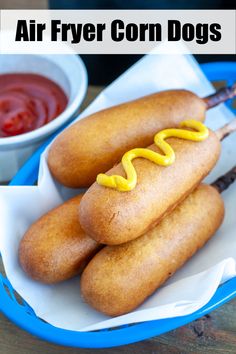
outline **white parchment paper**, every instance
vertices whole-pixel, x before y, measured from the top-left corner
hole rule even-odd
[[[177,316],[189,314],[200,308],[208,302],[215,292],[219,284],[235,276],[236,244],[235,232],[236,228],[235,208],[236,196],[236,183],[223,193],[226,209],[226,215],[223,225],[210,242],[201,250],[160,289],[153,294],[146,302],[135,311],[126,315],[115,318],[109,318],[97,312],[84,303],[80,295],[79,278],[75,278],[62,284],[47,286],[33,281],[24,274],[18,262],[18,247],[20,239],[32,222],[49,210],[79,192],[59,186],[51,177],[46,164],[47,149],[41,157],[40,169],[38,186],[0,187],[0,248],[7,276],[16,290],[29,304],[33,308],[37,315],[51,324],[61,328],[81,331],[99,329],[143,321]],[[80,115],[78,119],[98,110],[151,93],[171,88],[185,88],[191,90],[201,96],[205,96],[213,92],[213,88],[204,76],[195,60],[190,56],[186,56],[181,55],[154,55],[146,56],[104,90],[86,110]],[[236,163],[236,134],[225,139],[222,145],[222,153],[220,161],[207,179],[208,183],[224,173]],[[207,112],[206,124],[211,128],[215,129],[232,119],[233,115],[225,106],[222,105]]]

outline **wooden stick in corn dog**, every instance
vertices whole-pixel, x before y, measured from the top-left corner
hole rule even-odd
[[[81,283],[81,290],[84,300],[97,310],[111,316],[122,315],[135,309],[173,274],[198,250],[212,237],[223,221],[224,213],[224,204],[220,195],[236,178],[236,166],[234,168],[211,185],[200,184],[192,193],[155,227],[144,235],[134,240],[118,246],[107,246],[97,253],[87,266],[82,274]]]
[[[77,122],[68,128],[59,135],[50,148],[48,158],[48,165],[53,176],[63,185],[74,188],[90,186],[96,179],[97,174],[104,172],[108,170],[121,160],[122,155],[127,151],[136,147],[144,148],[152,143],[154,134],[163,129],[177,127],[181,121],[191,118],[200,121],[204,121],[206,110],[236,95],[236,86],[230,88],[225,88],[208,97],[202,99],[190,91],[184,90],[172,90],[164,91],[143,97],[139,99],[106,109],[91,115]]]
[[[49,284],[61,282],[81,273],[82,269],[92,257],[101,247],[98,243],[86,235],[81,228],[78,218],[78,208],[82,195],[80,195],[71,199],[42,216],[39,220],[32,224],[23,237],[20,243],[19,252],[19,260],[22,267],[28,276],[38,281]]]
[[[216,164],[220,154],[220,140],[236,128],[235,119],[215,133],[206,127],[200,122],[187,121],[184,125],[199,130],[195,132],[185,129],[186,136],[182,135],[184,131],[180,129],[181,134],[175,129],[167,129],[167,142],[174,155],[169,166],[168,158],[166,166],[151,162],[153,158],[135,158],[132,162],[132,167],[127,175],[121,163],[109,170],[102,182],[100,175],[99,183],[94,183],[87,191],[82,198],[79,209],[79,217],[81,225],[85,232],[98,242],[110,245],[121,244],[141,236],[156,225],[166,214],[170,212],[191,193]],[[164,155],[154,143],[146,149],[146,155],[151,149],[151,154]],[[169,131],[174,132],[173,137],[169,138]],[[193,132],[194,138],[188,135]],[[121,190],[130,190],[125,193]],[[133,157],[133,153],[133,149],[130,156]]]

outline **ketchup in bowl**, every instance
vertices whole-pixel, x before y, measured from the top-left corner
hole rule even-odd
[[[54,82],[47,78],[37,74],[17,73],[13,73],[9,74],[4,74],[0,75],[0,138],[13,136],[25,133],[36,129],[46,124],[56,118],[59,114],[63,112],[68,102],[68,100],[62,89]]]

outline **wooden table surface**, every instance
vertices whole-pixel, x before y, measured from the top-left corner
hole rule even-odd
[[[210,314],[191,323],[168,333],[136,344],[109,349],[93,350],[95,349],[79,349],[62,347],[44,342],[23,331],[18,328],[0,313],[0,354],[58,354],[62,353],[73,354],[77,353],[84,354],[97,352],[104,354],[124,354],[150,354],[179,353],[183,354],[196,353],[220,353],[224,354],[229,353],[236,354],[236,300],[233,300]],[[83,108],[87,106],[96,96],[101,91],[101,87],[89,87],[87,96],[83,104]],[[0,263],[0,272],[4,271]]]

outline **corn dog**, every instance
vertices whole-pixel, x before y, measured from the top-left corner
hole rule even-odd
[[[128,192],[121,192],[115,189],[108,188],[94,183],[87,191],[82,198],[79,209],[79,216],[81,225],[84,230],[88,234],[98,242],[110,245],[114,245],[123,243],[139,237],[153,227],[169,212],[189,194],[209,172],[214,166],[219,157],[220,151],[220,142],[214,133],[210,130],[209,137],[204,141],[198,143],[175,138],[168,139],[168,142],[176,153],[176,160],[171,166],[165,167],[157,165],[143,158],[138,158],[133,161],[134,168],[137,172],[138,179],[136,187],[132,190]],[[126,177],[121,164],[119,164],[110,170],[106,175],[120,175]],[[156,152],[160,152],[154,144],[148,148]]]
[[[186,90],[173,90],[165,91],[154,94],[95,113],[79,121],[67,129],[59,135],[50,148],[48,156],[48,166],[53,176],[63,185],[74,188],[90,186],[96,179],[97,174],[105,172],[111,168],[115,163],[119,162],[123,154],[127,151],[138,146],[145,147],[152,143],[154,134],[163,129],[171,127],[176,127],[182,121],[186,119],[192,119],[203,121],[205,116],[206,110],[232,97],[236,94],[236,89],[234,87],[222,89],[217,93],[203,99],[191,92]]]
[[[25,234],[20,243],[19,252],[19,260],[22,267],[29,276],[34,279],[44,283],[56,283],[70,278],[80,273],[85,265],[91,258],[101,247],[84,233],[80,226],[77,215],[77,209],[81,199],[81,195],[71,199],[43,216],[31,226]]]
[[[120,192],[120,190],[105,187],[95,183],[89,188],[82,198],[79,209],[79,216],[81,225],[84,230],[88,234],[98,242],[110,245],[121,244],[136,238],[140,236],[156,225],[164,216],[175,208],[203,179],[211,170],[219,158],[220,150],[220,140],[236,129],[236,118],[214,133],[209,130],[209,135],[207,139],[200,142],[196,142],[174,138],[166,139],[176,153],[176,159],[174,163],[167,167],[160,166],[151,162],[144,158],[137,158],[132,162],[137,173],[138,179],[136,187],[132,190],[128,192]],[[106,173],[108,176],[119,175],[125,178],[125,174],[121,163]],[[159,152],[157,145],[152,145],[148,148],[152,151]]]
[[[191,194],[170,214],[155,227],[144,235],[134,240],[118,246],[107,246],[97,253],[87,266],[82,274],[81,283],[81,292],[84,299],[87,303],[97,310],[107,315],[114,316],[118,316],[124,314],[133,310],[137,307],[169,278],[173,274],[199,249],[211,238],[222,222],[224,214],[224,206],[222,198],[216,189],[204,184],[202,184]]]

